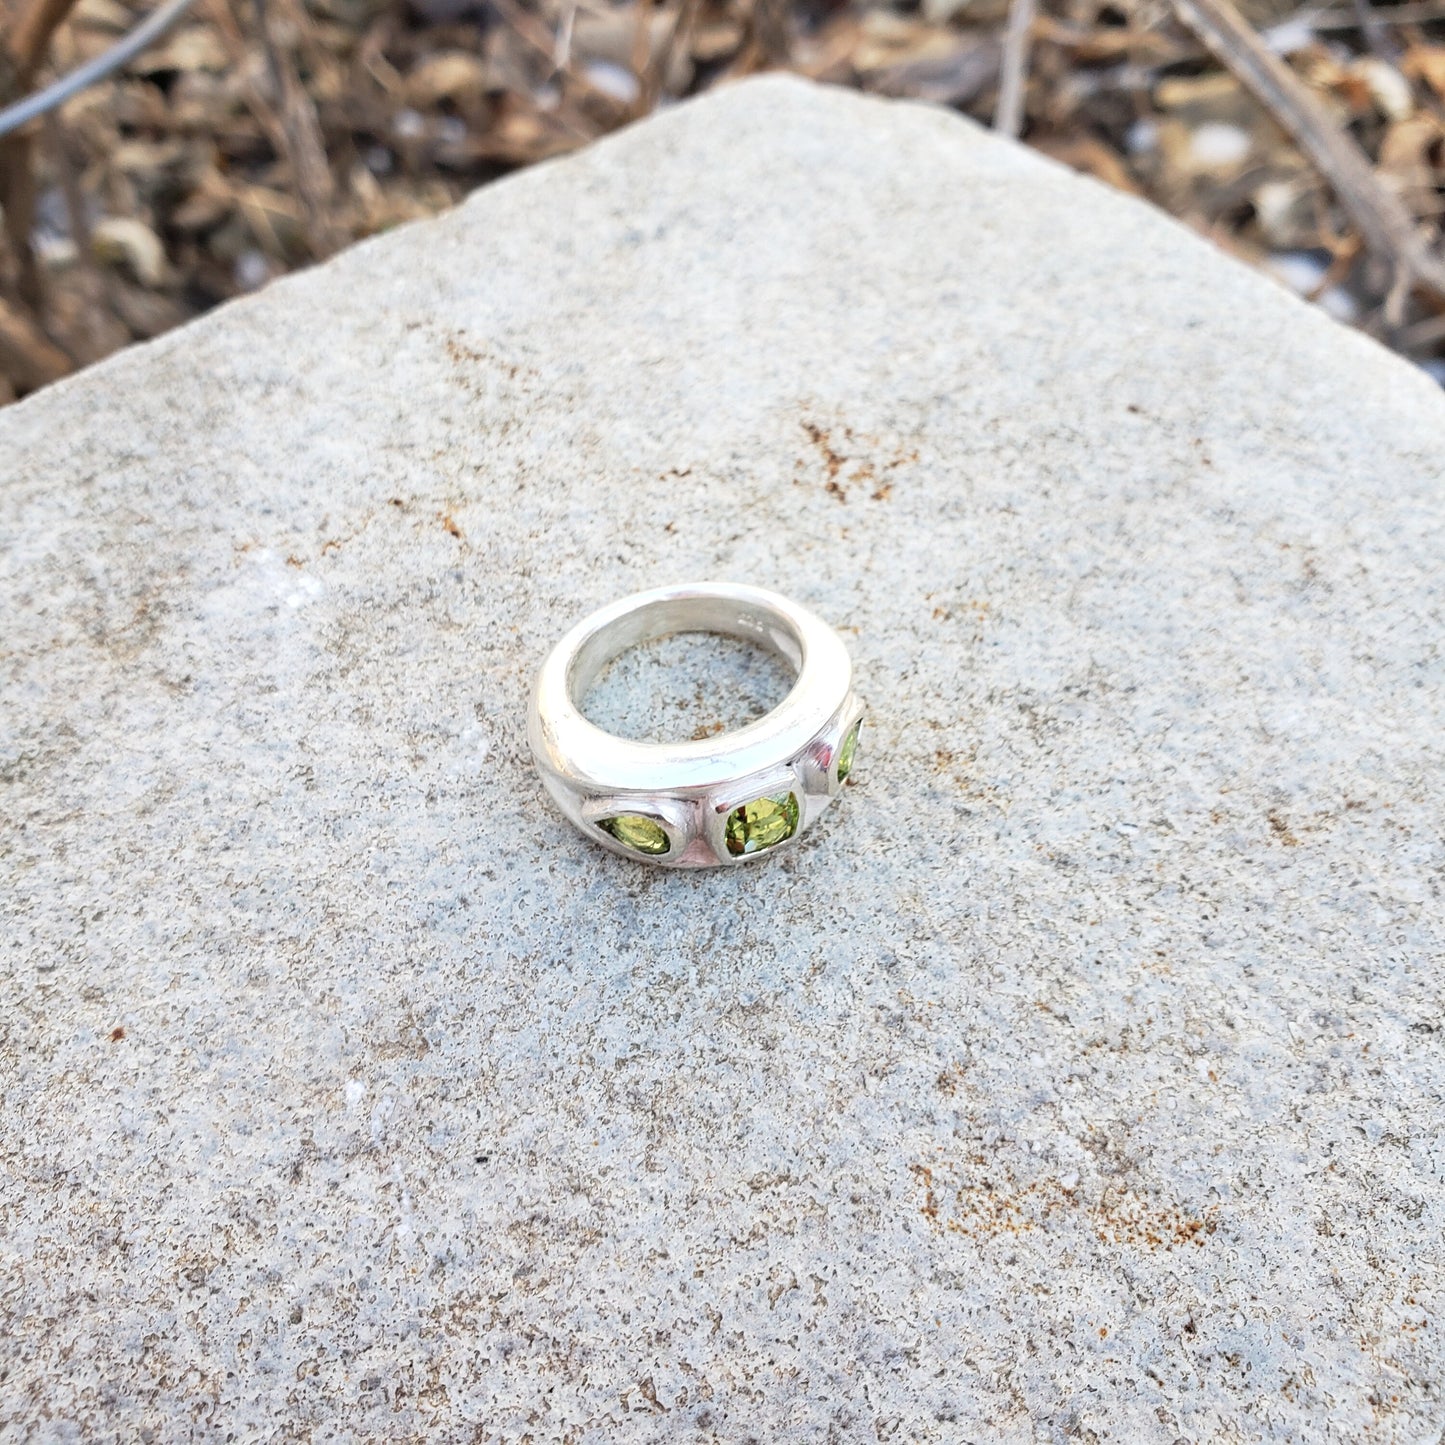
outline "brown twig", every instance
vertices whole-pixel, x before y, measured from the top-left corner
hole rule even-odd
[[[38,314],[43,302],[43,279],[31,239],[35,216],[34,143],[30,132],[22,131],[0,139],[0,209],[4,212],[5,235],[15,261],[17,296]],[[52,36],[74,6],[76,0],[32,0],[8,36],[0,36],[0,105],[7,104],[27,93],[43,62]]]
[[[995,129],[1004,135],[1016,138],[1021,134],[1025,109],[1025,97],[1030,43],[1035,9],[1034,0],[1011,0],[1002,56],[1000,82],[994,122]]]
[[[32,0],[3,44],[9,64],[0,68],[0,86],[10,85],[10,95],[0,89],[0,105],[18,97],[27,91],[43,61],[51,38],[75,4],[75,0]]]
[[[32,241],[37,197],[34,169],[34,141],[30,131],[22,131],[0,139],[0,209],[3,213],[5,239],[13,257],[15,293],[23,304],[38,313],[43,303],[44,294],[43,279]]]
[[[1445,314],[1418,322],[1401,332],[1395,340],[1406,352],[1445,342]]]
[[[20,391],[34,390],[66,375],[74,368],[71,359],[55,346],[31,317],[0,299],[0,375],[7,375]]]
[[[1155,66],[1170,65],[1206,58],[1206,54],[1200,46],[1172,30],[1134,28],[1100,25],[1087,25],[1047,15],[1035,14],[1031,28],[1032,40],[1052,43],[1081,53],[1090,61],[1125,59]]]
[[[306,219],[307,242],[314,258],[322,259],[336,250],[340,244],[331,215],[335,184],[327,157],[315,105],[302,84],[291,58],[276,42],[271,25],[267,0],[253,0],[255,21],[264,55],[272,94],[270,99],[278,121],[283,152]]]
[[[579,0],[563,0],[562,11],[557,26],[553,57],[553,65],[556,71],[564,71],[570,66],[572,41]]]
[[[1362,150],[1337,124],[1295,73],[1268,49],[1228,0],[1174,0],[1176,12],[1266,109],[1324,177],[1355,224],[1367,247],[1390,267],[1394,280],[1387,315],[1393,325],[1399,325],[1405,297],[1414,289],[1445,305],[1445,262],[1432,252],[1403,202],[1380,181]]]
[[[520,39],[536,52],[553,64],[555,72],[565,77],[568,83],[580,93],[610,109],[615,109],[617,104],[612,94],[593,83],[574,63],[574,58],[569,55],[566,65],[556,66],[557,46],[556,38],[541,21],[531,14],[516,0],[491,0],[492,7]],[[579,132],[579,140],[589,140],[595,138],[591,132]]]
[[[649,58],[652,53],[652,19],[654,12],[650,0],[635,5],[632,27],[631,48],[628,67],[638,82],[638,101],[635,109],[642,115],[645,100]]]
[[[697,0],[681,0],[670,27],[643,79],[640,104],[643,114],[649,113],[655,108],[658,98],[666,91],[668,77],[677,54],[686,53],[685,45],[693,24],[697,8]]]

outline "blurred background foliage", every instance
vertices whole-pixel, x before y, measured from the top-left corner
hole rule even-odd
[[[1391,245],[1438,256],[1445,203],[1445,0],[1358,1],[1301,9],[1284,0],[1208,0],[1244,33],[1222,41],[1176,0],[901,0],[895,4],[750,0],[196,0],[179,24],[125,67],[0,143],[0,404],[375,232],[447,208],[474,187],[530,163],[568,152],[659,107],[757,70],[781,69],[887,96],[923,99],[1020,134],[1026,143],[1108,185],[1147,199],[1445,380],[1445,295],[1411,275]],[[145,8],[128,0],[0,0],[0,106],[103,53],[141,20]],[[1249,72],[1263,55],[1307,91],[1312,121],[1358,157],[1357,195]],[[1370,207],[1395,217],[1381,245]]]

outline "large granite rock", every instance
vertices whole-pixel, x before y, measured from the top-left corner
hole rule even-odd
[[[1435,1441],[1445,1423],[1445,1045],[1441,961],[1445,402],[1424,378],[1149,211],[940,113],[772,80],[741,85],[490,189],[447,219],[388,236],[5,412],[0,734],[4,1107],[0,1114],[0,1417],[12,1438],[575,1441]],[[568,621],[627,589],[711,574],[780,587],[847,630],[872,715],[857,786],[792,856],[741,872],[661,876],[588,847],[547,805],[524,752],[524,702],[533,668]]]

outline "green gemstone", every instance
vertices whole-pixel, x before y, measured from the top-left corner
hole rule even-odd
[[[838,752],[837,769],[837,780],[840,786],[847,780],[853,768],[861,724],[861,720],[852,728],[844,739]]]
[[[761,797],[733,809],[728,815],[725,833],[727,849],[734,855],[751,854],[774,846],[786,840],[796,832],[799,820],[799,803],[795,794],[791,792],[783,795]]]
[[[597,825],[627,847],[644,854],[659,855],[667,853],[670,847],[668,835],[661,825],[653,819],[639,815],[625,814],[600,820]]]

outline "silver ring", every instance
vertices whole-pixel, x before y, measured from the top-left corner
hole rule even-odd
[[[626,597],[592,614],[570,630],[546,658],[535,681],[529,711],[529,741],[540,776],[559,807],[582,833],[616,853],[666,867],[733,866],[793,845],[838,795],[852,769],[863,710],[852,690],[852,665],[841,637],[811,611],[777,594],[741,584],[708,582],[659,588]],[[792,689],[777,707],[744,727],[704,739],[673,743],[632,741],[609,734],[583,717],[579,704],[606,664],[631,647],[677,632],[717,632],[751,641],[782,657],[797,673]]]

